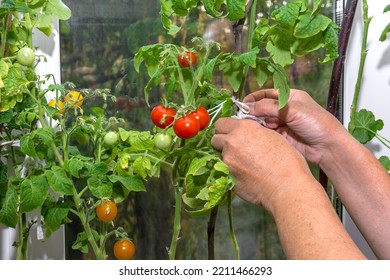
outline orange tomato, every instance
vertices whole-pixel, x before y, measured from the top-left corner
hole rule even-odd
[[[55,108],[62,114],[66,113],[65,112],[64,105],[62,101],[60,100],[52,99],[48,102],[48,106]]]
[[[113,252],[114,250],[114,256],[119,260],[128,260],[132,259],[135,253],[135,247],[134,243],[130,240],[129,240],[123,239],[125,240],[119,240],[115,242]]]
[[[102,221],[106,222],[110,222],[114,220],[116,218],[117,214],[117,208],[116,204],[112,201],[108,200],[104,200],[103,202],[96,207],[96,214],[98,218]]]
[[[71,91],[65,96],[64,100],[70,107],[74,108],[78,108],[82,106],[83,102],[83,96],[80,92],[76,91]]]

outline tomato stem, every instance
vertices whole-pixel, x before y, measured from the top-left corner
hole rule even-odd
[[[230,234],[233,242],[234,248],[236,255],[237,260],[241,259],[240,258],[239,247],[235,234],[233,226],[232,211],[232,191],[229,191],[228,194],[228,210],[229,226]]]
[[[368,17],[368,9],[367,0],[363,0],[363,38],[361,48],[361,54],[359,67],[357,81],[355,85],[355,87],[353,99],[351,107],[350,122],[354,125],[355,125],[355,121],[357,110],[360,91],[361,86],[364,67],[367,54],[367,43],[369,26],[372,19],[372,17]]]
[[[93,251],[96,257],[96,259],[101,260],[105,259],[105,255],[99,247],[94,237],[91,229],[86,215],[84,211],[80,197],[75,188],[73,188],[73,193],[72,195],[78,215],[83,226],[86,234],[87,235],[87,239],[92,248]]]
[[[175,206],[174,217],[173,232],[170,246],[168,251],[168,255],[170,260],[174,260],[175,259],[177,243],[181,229],[181,216],[182,200],[182,196],[183,188],[181,184],[184,183],[184,179],[180,176],[178,168],[180,165],[181,157],[178,157],[174,163],[172,170],[172,184],[175,189]],[[185,144],[185,139],[181,139],[181,144],[182,148]]]

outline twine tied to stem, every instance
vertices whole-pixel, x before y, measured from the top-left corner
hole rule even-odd
[[[250,112],[250,108],[248,104],[240,101],[234,97],[232,97],[232,100],[239,110],[237,112],[235,116],[232,116],[232,118],[241,119],[251,119],[256,121],[262,125],[265,126],[266,124],[265,119],[262,117],[255,116],[249,113]]]

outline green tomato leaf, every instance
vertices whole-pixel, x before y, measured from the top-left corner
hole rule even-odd
[[[203,4],[207,14],[208,14],[214,18],[219,18],[223,16],[223,13],[217,10],[220,8],[220,4],[218,1],[214,0],[201,0],[201,1]]]
[[[322,63],[326,63],[330,62],[334,60],[339,56],[338,51],[338,31],[339,27],[334,23],[333,23],[329,25],[329,26],[325,31],[324,36],[326,52],[325,58],[320,62]]]
[[[321,32],[321,31],[325,31],[332,22],[333,21],[329,18],[325,16],[320,14],[315,16],[313,16],[308,12],[299,17],[299,21],[296,26],[294,32],[294,36],[298,38],[306,38],[311,37]]]
[[[98,163],[88,164],[86,165],[89,173],[89,175],[102,175],[106,174],[109,170],[108,165],[102,162],[96,162]]]
[[[73,177],[78,178],[80,178],[80,173],[84,167],[84,161],[83,161],[76,157],[74,157],[65,162],[65,163],[64,167],[66,171],[70,173]]]
[[[64,169],[58,166],[53,166],[51,170],[46,170],[45,172],[49,185],[56,193],[64,195],[73,195],[73,190],[74,186],[72,180],[69,179]]]
[[[144,179],[147,177],[148,173],[152,168],[152,165],[150,160],[148,159],[150,158],[142,157],[138,157],[133,163],[132,167],[134,172],[139,175]]]
[[[93,195],[99,199],[101,199],[105,197],[111,197],[112,193],[112,187],[113,189],[112,183],[108,180],[106,176],[101,176],[93,175],[88,178],[87,183],[88,187]]]
[[[246,4],[247,0],[226,0],[227,6],[227,18],[232,21],[235,20],[243,19],[245,16]]]
[[[239,87],[240,87],[244,72],[243,73],[244,65],[244,64],[236,59],[232,59],[234,60],[227,61],[223,63],[220,65],[220,69],[223,71],[234,91],[238,91]]]
[[[42,207],[42,215],[44,218],[45,237],[48,238],[52,235],[52,233],[58,230],[62,224],[70,222],[70,219],[68,218],[68,214],[71,208],[69,203],[65,202],[61,200],[56,201],[52,198],[46,200]]]
[[[312,15],[314,15],[319,13],[321,9],[321,5],[323,0],[313,0],[313,8]]]
[[[289,29],[292,29],[295,25],[300,13],[300,11],[302,4],[300,1],[294,1],[296,2],[291,2],[286,5],[284,5],[277,9],[272,12],[271,17],[275,20],[283,27],[285,27]]]
[[[53,28],[53,24],[54,20],[52,16],[47,14],[41,14],[37,19],[35,23],[36,28],[38,29],[47,36],[51,36],[50,35],[52,32]]]
[[[283,28],[276,28],[278,29],[273,29],[273,33],[269,36],[269,40],[266,46],[266,49],[270,54],[274,62],[284,67],[284,66],[292,64],[294,60],[291,54],[290,48],[293,41],[293,38],[290,30]]]
[[[130,149],[132,151],[139,151],[152,150],[154,146],[153,138],[149,131],[139,131],[131,130],[133,131],[129,131],[129,134],[128,141],[131,146]]]
[[[258,52],[259,54],[260,49],[257,47],[256,47],[247,52],[242,54],[238,56],[238,60],[243,63],[250,66],[250,67],[255,68],[256,66],[256,59]]]
[[[71,16],[71,11],[68,6],[67,6],[60,0],[48,0],[48,2],[46,6],[46,13],[52,14],[56,16],[61,20],[68,20]]]
[[[7,191],[6,192],[5,198],[0,201],[1,203],[2,208],[0,210],[0,224],[2,224],[8,227],[10,227],[15,228],[17,224],[18,220],[18,206],[19,200],[17,191],[15,187],[13,187],[12,180],[10,180]]]
[[[173,6],[172,0],[160,0],[161,11],[160,12],[161,19],[164,29],[166,29],[169,35],[175,35],[179,30],[180,32],[180,27],[174,24],[170,18],[174,13],[172,6]]]
[[[202,175],[205,173],[203,169],[204,169],[209,161],[215,160],[219,160],[218,159],[216,156],[212,155],[208,155],[200,158],[195,158],[192,160],[187,172],[186,177],[191,175],[192,176],[197,176]]]
[[[321,33],[309,38],[300,38],[296,39],[291,47],[291,53],[296,56],[304,56],[311,52],[312,52],[324,46],[323,37],[322,33]]]
[[[45,176],[32,176],[32,177],[23,181],[21,185],[20,202],[20,212],[23,213],[29,212],[37,208],[41,207],[46,199],[48,192],[49,186]]]
[[[383,121],[381,119],[377,120],[372,112],[365,109],[362,109],[356,113],[354,122],[351,121],[348,126],[349,131],[360,143],[364,144],[368,142],[374,138],[378,131],[382,129],[384,125]]]
[[[176,15],[182,16],[186,16],[189,12],[189,11],[197,6],[198,1],[196,0],[171,0],[172,4],[172,9]]]
[[[7,64],[4,60],[0,60],[0,77],[3,78],[7,77],[9,71],[9,67],[8,62]],[[4,88],[4,83],[3,86]]]
[[[384,41],[387,39],[387,35],[390,31],[390,23],[389,23],[382,32],[380,36],[379,40],[383,42]]]
[[[272,73],[268,70],[269,63],[268,61],[264,59],[265,60],[258,59],[257,62],[256,66],[253,70],[256,80],[259,86],[262,87],[267,80],[271,75]]]
[[[290,88],[288,82],[287,75],[283,67],[277,65],[273,68],[275,68],[275,72],[273,74],[274,88],[278,90],[279,92],[279,109],[284,107],[287,103],[289,98],[290,90]]]
[[[84,231],[79,233],[78,232],[76,240],[72,246],[73,251],[74,250],[78,250],[83,253],[85,254],[88,253],[90,244],[87,234]],[[93,237],[97,242],[100,238],[100,236],[99,233],[97,231],[92,229],[92,231],[91,229]]]
[[[112,195],[114,199],[117,203],[122,201],[132,192],[145,192],[146,190],[145,186],[141,177],[137,175],[133,176],[124,176],[112,175],[107,178],[113,183],[113,193]]]
[[[33,137],[33,135],[29,134],[22,136],[22,138],[20,140],[20,147],[22,152],[31,157],[38,157],[37,153],[36,152]]]

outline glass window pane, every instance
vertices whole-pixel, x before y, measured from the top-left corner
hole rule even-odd
[[[79,88],[101,89],[108,88],[116,98],[116,102],[109,102],[105,111],[107,115],[125,119],[125,123],[120,125],[126,129],[149,130],[153,128],[149,118],[150,110],[145,101],[144,91],[148,78],[145,72],[136,73],[133,66],[133,57],[141,46],[162,42],[169,42],[180,45],[187,45],[193,36],[199,36],[221,42],[223,50],[233,51],[235,47],[230,21],[224,20],[216,20],[209,17],[200,9],[189,15],[189,20],[175,38],[167,35],[161,24],[159,0],[63,0],[72,9],[72,17],[68,22],[61,22],[61,57],[62,81],[71,81]],[[147,181],[147,193],[132,193],[125,202],[119,205],[119,219],[115,225],[123,227],[134,240],[137,246],[136,259],[168,259],[166,248],[170,245],[172,233],[174,194],[168,174],[162,173],[160,179],[152,179]],[[240,248],[241,259],[283,259],[284,255],[279,242],[275,225],[269,214],[261,208],[249,205],[237,198],[233,202],[233,221]],[[306,57],[297,59],[296,63],[289,69],[290,83],[291,87],[303,89],[311,93],[320,104],[325,105],[327,96],[331,69],[331,65],[320,65],[318,61],[321,55],[321,51]],[[183,211],[181,239],[178,243],[177,259],[208,259],[207,225],[210,217],[190,217]],[[229,230],[227,207],[223,205],[218,211],[215,229],[215,259],[235,259],[235,254]],[[74,222],[67,226],[68,259],[93,258],[88,254],[82,254],[70,249],[80,229],[74,217]],[[258,0],[259,16],[268,18],[271,12],[287,1],[273,0]],[[163,93],[156,88],[149,96],[150,107],[158,104]],[[86,114],[93,106],[102,106],[101,98],[88,100],[83,107]],[[259,89],[251,77],[247,84],[246,93]],[[332,1],[325,1],[323,11],[331,17],[332,11]],[[213,78],[219,86],[227,86],[223,76]],[[84,153],[92,152],[92,147],[80,146]],[[108,249],[112,247],[113,239],[109,239]],[[113,253],[107,249],[107,254],[113,259]]]

